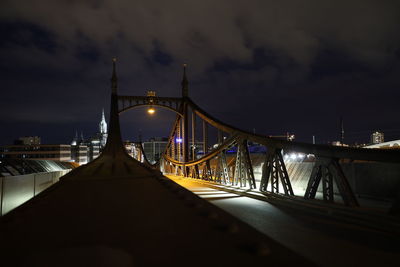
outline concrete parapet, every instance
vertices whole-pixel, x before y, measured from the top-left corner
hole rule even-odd
[[[55,183],[58,182],[59,178],[69,172],[71,170],[60,170],[62,171],[57,171],[45,173],[36,173],[24,175],[0,177],[0,215],[3,215],[22,204],[41,192]]]

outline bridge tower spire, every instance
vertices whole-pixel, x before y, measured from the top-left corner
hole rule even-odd
[[[111,90],[112,88],[111,97],[111,103],[109,121],[109,127],[107,141],[106,145],[103,151],[104,155],[111,155],[118,156],[116,155],[126,154],[123,144],[121,136],[118,109],[117,81],[116,68],[116,64],[117,58],[112,58],[113,65],[111,81]]]
[[[113,94],[117,94],[117,89],[118,85],[116,71],[116,63],[117,59],[115,56],[112,60],[113,64],[113,68],[112,72],[111,83],[112,92]]]

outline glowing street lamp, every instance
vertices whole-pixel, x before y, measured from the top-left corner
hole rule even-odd
[[[155,109],[152,107],[151,107],[146,111],[151,115],[153,115],[155,113]]]

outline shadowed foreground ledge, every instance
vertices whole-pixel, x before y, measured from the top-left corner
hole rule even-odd
[[[254,263],[273,264],[271,265],[306,264],[304,259],[261,234],[245,224],[201,199],[168,179],[142,166],[133,160],[123,161],[122,166],[129,166],[131,173],[119,171],[117,175],[85,175],[90,170],[94,170],[104,163],[104,156],[95,162],[68,175],[58,183],[8,214],[1,219],[1,242],[0,246],[2,266],[117,266],[186,265],[190,266],[211,265],[227,265],[242,266]]]

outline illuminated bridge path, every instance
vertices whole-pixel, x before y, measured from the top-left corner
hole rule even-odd
[[[277,201],[272,198],[266,200],[265,196],[253,191],[241,190],[227,186],[212,184],[182,177],[168,175],[170,179],[218,207],[224,210],[252,226],[261,232],[294,251],[322,266],[395,266],[399,260],[399,237],[400,229],[395,229],[399,226],[389,221],[371,220],[371,213],[363,212],[348,214],[348,210],[332,206],[326,207],[321,212],[321,206],[309,207],[299,204],[294,206],[288,201]],[[391,233],[397,231],[397,236]],[[354,220],[360,221],[355,225]]]
[[[394,202],[389,214],[382,217],[364,214],[340,163],[340,159],[400,163],[400,153],[395,151],[368,150],[319,146],[285,141],[246,132],[223,123],[206,113],[188,97],[188,82],[184,71],[181,98],[156,97],[153,91],[144,97],[117,95],[117,80],[114,60],[113,67],[109,134],[106,147],[97,159],[72,171],[61,178],[59,182],[0,218],[0,266],[311,266],[315,265],[334,266],[338,263],[345,265],[397,266],[398,246],[398,227],[399,201]],[[171,130],[167,148],[157,166],[150,166],[142,153],[139,161],[131,158],[126,152],[121,139],[119,113],[140,106],[161,107],[176,112],[176,119]],[[304,196],[295,196],[282,155],[282,148],[315,155],[316,159]],[[249,140],[267,148],[260,182],[256,183],[253,167],[248,148]],[[261,194],[249,196],[247,191],[219,200],[215,195],[226,195],[225,190],[232,187],[236,190],[258,189]],[[212,126],[217,129],[218,145],[209,151],[209,130]],[[195,142],[198,132],[202,132],[203,151],[201,159],[196,157]],[[324,213],[343,213],[342,209],[346,210],[345,223],[334,216],[325,217]],[[182,175],[186,178],[175,183],[161,174]],[[193,186],[187,177],[199,180],[209,185]],[[228,150],[235,151],[237,157],[228,161],[226,155]],[[340,208],[333,200],[339,194],[345,207]],[[379,229],[367,224],[375,219],[382,225]],[[316,194],[323,194],[324,205],[315,200]],[[214,196],[210,203],[203,198],[210,191]]]

